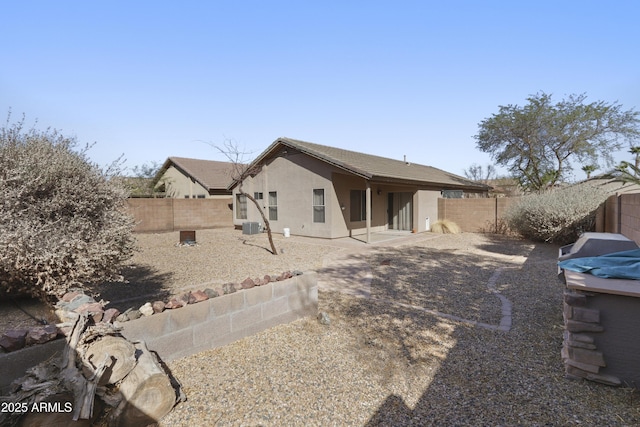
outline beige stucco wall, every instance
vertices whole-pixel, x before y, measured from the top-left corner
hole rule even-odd
[[[199,196],[204,196],[204,198],[210,198],[207,189],[189,177],[184,175],[181,171],[174,166],[170,166],[159,181],[159,185],[165,183],[167,197],[178,198],[196,198]]]
[[[278,220],[269,220],[273,232],[282,233],[285,228],[289,228],[291,234],[328,238],[336,237],[332,231],[332,225],[336,217],[336,212],[339,208],[333,189],[331,178],[331,168],[321,162],[301,154],[295,154],[285,157],[278,157],[266,163],[257,175],[247,178],[243,184],[243,191],[253,196],[255,192],[262,192],[264,198],[260,201],[268,219],[268,208],[269,192],[277,191]],[[313,189],[325,189],[325,223],[313,223],[313,193]],[[237,219],[237,203],[234,202],[234,225],[240,225],[245,222],[263,222],[262,218],[252,201],[247,201],[247,219]],[[238,188],[234,188],[234,201],[238,192]]]
[[[283,233],[284,228],[288,228],[291,234],[325,238],[336,238],[363,235],[367,233],[366,220],[351,222],[350,190],[365,190],[370,184],[372,205],[371,232],[383,231],[389,228],[389,217],[388,213],[389,193],[413,193],[412,228],[419,232],[427,231],[426,218],[433,224],[438,219],[438,200],[441,190],[420,188],[415,185],[404,185],[381,182],[368,182],[364,178],[348,174],[342,170],[303,154],[291,154],[272,159],[253,177],[246,178],[242,190],[251,195],[258,191],[263,193],[261,204],[268,218],[268,193],[276,190],[278,201],[278,220],[270,221],[272,232]],[[313,223],[313,189],[325,189],[325,223]],[[236,226],[240,226],[245,222],[263,222],[257,209],[249,199],[247,203],[247,219],[238,219],[236,199],[239,189],[235,187],[233,221]]]

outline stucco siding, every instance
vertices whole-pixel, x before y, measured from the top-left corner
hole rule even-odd
[[[208,190],[194,180],[189,177],[184,175],[181,171],[174,166],[170,166],[159,181],[159,184],[165,183],[166,192],[168,197],[177,198],[196,198],[200,197],[209,198]]]
[[[316,160],[301,154],[297,154],[284,157],[277,157],[264,165],[258,174],[245,180],[243,187],[243,191],[253,196],[257,192],[262,193],[261,206],[269,219],[269,192],[277,192],[277,220],[269,220],[272,231],[278,233],[283,233],[284,228],[288,228],[291,234],[327,238],[333,238],[332,229],[333,212],[336,201],[331,180],[331,168]],[[325,201],[325,223],[314,222],[313,213],[313,189],[323,189]],[[260,214],[252,202],[247,201],[247,219],[238,219],[236,209],[234,205],[234,224],[239,225],[245,222],[263,222]],[[237,187],[234,191],[234,201],[238,191]]]

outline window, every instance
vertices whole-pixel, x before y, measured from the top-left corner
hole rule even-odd
[[[241,194],[237,194],[236,197],[236,219],[247,219],[247,198],[245,195]]]
[[[313,223],[325,223],[325,208],[324,189],[313,189]]]
[[[261,192],[254,192],[254,199],[258,200],[262,200],[263,198],[263,193]]]
[[[269,192],[268,199],[268,204],[269,220],[274,220],[275,222],[278,218],[277,201],[277,192]]]
[[[190,194],[189,196],[188,194],[184,196],[184,198],[189,199],[190,198]]]
[[[197,197],[199,199],[204,199],[205,197],[205,195],[203,194],[198,194]]]
[[[350,195],[350,220],[353,222],[366,220],[366,190],[351,190]]]

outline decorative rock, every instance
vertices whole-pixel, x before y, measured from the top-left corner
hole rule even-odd
[[[614,376],[610,375],[598,374],[587,374],[586,379],[597,382],[612,386],[620,386],[623,382],[618,378]]]
[[[41,344],[52,340],[56,338],[58,334],[58,328],[54,325],[48,325],[44,326],[36,327],[30,329],[27,334],[25,338],[25,345]]]
[[[3,333],[0,337],[0,345],[5,351],[10,352],[23,348],[25,344],[25,340],[28,330],[10,330]]]
[[[581,294],[574,292],[565,292],[564,295],[564,302],[572,306],[578,306],[582,307],[586,305],[587,303],[587,298],[585,294]]]
[[[154,314],[154,310],[150,302],[148,302],[139,308],[139,312],[144,316],[146,317],[150,316]]]
[[[65,308],[69,311],[75,311],[76,309],[84,304],[89,303],[95,303],[95,300],[91,297],[87,295],[83,294],[79,294],[71,300]]]
[[[236,292],[236,288],[234,283],[227,283],[223,285],[223,293],[226,294],[230,294]]]
[[[569,358],[577,362],[596,366],[605,367],[606,363],[602,352],[579,348],[570,347],[568,348]]]
[[[303,275],[303,272],[299,270],[295,270],[290,274],[293,276],[298,276]]]
[[[77,296],[82,294],[82,292],[77,290],[73,290],[66,293],[65,293],[61,299],[61,301],[69,303],[70,302]]]
[[[601,325],[590,323],[581,322],[573,320],[568,320],[566,323],[566,329],[571,332],[601,332],[605,330]]]
[[[154,301],[152,304],[153,312],[157,314],[163,312],[165,308],[165,303],[162,301]]]
[[[324,325],[330,325],[330,319],[327,313],[325,312],[319,312],[317,316],[318,322]]]
[[[265,275],[263,278],[263,282],[265,282],[265,284],[269,283],[273,281],[274,281],[270,275]]]
[[[129,320],[134,320],[139,318],[143,315],[142,314],[139,310],[135,309],[133,309],[129,311],[128,316]]]
[[[252,279],[250,278],[246,278],[241,284],[242,289],[249,289],[255,287],[256,285]]]
[[[110,308],[106,310],[103,312],[102,322],[109,323],[113,323],[114,320],[120,315],[120,311],[118,309],[114,308]]]
[[[179,299],[173,298],[165,305],[165,309],[175,309],[180,308],[186,305],[186,303]]]
[[[600,323],[600,311],[595,309],[590,309],[578,307],[573,307],[573,315],[572,319],[578,321],[590,323]]]
[[[204,290],[204,292],[207,296],[209,298],[214,298],[219,296],[219,295],[218,291],[210,288],[208,288]]]
[[[208,295],[203,291],[199,290],[192,292],[191,294],[194,299],[194,303],[196,303],[204,301],[209,299]]]
[[[185,304],[193,304],[194,302],[191,292],[186,292],[188,293],[182,294],[179,298],[179,300],[183,301]]]

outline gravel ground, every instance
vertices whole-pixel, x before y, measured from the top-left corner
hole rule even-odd
[[[162,420],[159,426],[244,425],[367,425],[439,425],[474,426],[549,425],[628,426],[640,424],[640,404],[636,391],[565,379],[560,353],[562,341],[561,288],[555,274],[557,247],[479,234],[468,233],[425,239],[418,238],[411,244],[397,247],[385,246],[350,249],[314,244],[301,240],[278,241],[289,258],[273,257],[267,253],[259,260],[263,270],[316,268],[324,255],[357,257],[372,271],[371,298],[359,298],[332,291],[319,291],[320,310],[330,313],[331,325],[325,326],[310,318],[282,325],[225,346],[171,362],[169,367],[182,384],[188,398]],[[473,321],[495,324],[500,320],[499,300],[486,288],[489,277],[495,277],[495,288],[513,304],[513,325],[507,333],[432,314],[438,312]],[[330,280],[331,267],[321,270],[321,280]],[[253,240],[255,247],[267,247],[261,235]],[[253,271],[240,273],[238,279],[258,273]],[[234,280],[230,269],[224,279]],[[432,312],[416,309],[411,306],[424,307]]]
[[[264,426],[346,426],[511,426],[522,425],[545,426],[640,426],[640,397],[636,390],[565,379],[560,353],[562,342],[562,285],[554,275],[558,247],[481,234],[444,235],[423,234],[402,245],[386,244],[371,246],[325,240],[275,237],[280,256],[270,255],[265,235],[243,236],[238,230],[198,230],[198,246],[177,247],[178,233],[138,234],[139,249],[124,273],[130,283],[99,286],[92,289],[117,308],[139,307],[143,302],[206,287],[207,283],[221,283],[290,270],[320,270],[320,286],[342,272],[339,264],[323,264],[323,260],[350,259],[371,272],[369,299],[321,289],[319,293],[319,309],[328,313],[332,323],[326,327],[311,317],[273,328],[229,345],[170,362],[169,367],[189,398],[159,422],[160,427],[225,425]],[[472,321],[492,325],[500,324],[501,304],[487,284],[493,281],[493,288],[512,303],[512,326],[508,332],[473,325]]]

